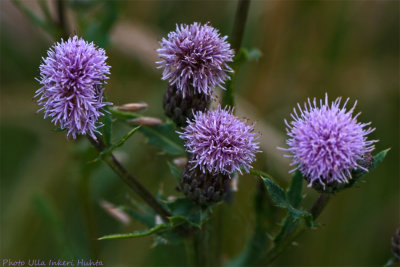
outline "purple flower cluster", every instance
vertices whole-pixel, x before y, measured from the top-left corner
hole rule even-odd
[[[233,50],[230,49],[230,44],[226,42],[227,36],[221,37],[218,30],[207,24],[193,23],[194,24],[176,26],[176,31],[170,32],[167,39],[163,38],[160,43],[161,47],[157,51],[162,60],[156,63],[161,65],[157,68],[163,68],[162,80],[169,80],[170,84],[175,86],[182,93],[183,97],[197,93],[202,94],[211,95],[216,86],[223,88],[223,84],[229,77],[227,73],[233,71],[226,62],[233,62]]]
[[[355,169],[362,169],[368,171],[357,163],[367,153],[371,152],[374,148],[375,140],[371,141],[367,141],[367,135],[375,130],[363,128],[371,123],[361,123],[357,122],[358,114],[352,117],[357,101],[350,110],[346,111],[346,105],[349,99],[340,107],[341,98],[338,98],[329,105],[327,93],[324,101],[321,99],[318,106],[315,97],[312,102],[308,98],[308,106],[305,102],[303,110],[298,103],[298,112],[295,107],[291,116],[293,119],[292,123],[285,122],[288,128],[287,131],[289,138],[286,143],[290,147],[282,150],[288,151],[291,155],[285,155],[292,158],[292,165],[296,166],[294,170],[299,169],[312,186],[313,182],[318,182],[323,186],[334,182],[341,183],[347,183],[351,176],[351,171]]]
[[[47,57],[43,58],[43,62],[40,66],[40,79],[37,79],[42,86],[36,93],[36,97],[39,97],[38,102],[42,107],[39,111],[43,109],[45,118],[52,117],[52,122],[59,127],[68,131],[67,135],[71,136],[75,139],[78,134],[88,134],[94,138],[98,127],[102,126],[98,121],[99,117],[103,115],[102,108],[110,103],[103,102],[103,86],[110,73],[110,67],[106,62],[107,57],[104,50],[96,47],[93,43],[89,43],[74,35],[74,37],[56,44],[47,52]]]
[[[180,137],[184,140],[188,152],[192,154],[190,163],[194,164],[194,168],[198,166],[202,172],[230,174],[235,171],[241,172],[242,167],[247,173],[252,166],[250,165],[255,159],[255,153],[259,151],[258,135],[254,131],[253,125],[248,125],[233,115],[232,110],[220,108],[216,110],[205,112],[199,112],[195,113],[193,122],[188,120],[189,125],[185,128],[183,133],[180,133]]]

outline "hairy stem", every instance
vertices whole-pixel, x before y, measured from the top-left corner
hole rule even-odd
[[[102,158],[104,162],[108,164],[111,169],[136,193],[158,214],[159,214],[164,221],[168,221],[168,219],[171,215],[154,197],[141,183],[128,172],[114,156],[112,153],[111,153],[103,157]],[[87,136],[92,145],[99,151],[99,153],[103,152],[106,148],[104,144],[103,144],[101,140],[95,140],[91,137]]]
[[[304,222],[300,222],[296,225],[295,229],[284,238],[267,252],[266,257],[262,263],[267,265],[272,263],[287,247],[291,245],[293,241],[308,228]],[[330,199],[330,195],[325,193],[321,193],[321,194],[315,202],[309,211],[312,215],[314,220],[320,215],[323,210]]]
[[[250,0],[238,0],[238,4],[235,17],[234,24],[231,37],[232,37],[232,42],[231,40],[232,47],[235,51],[236,55],[235,58],[235,62],[240,58],[238,57],[242,41],[250,4]],[[234,84],[234,80],[236,76],[234,73],[238,70],[239,65],[234,62],[233,65],[234,74],[230,74],[230,79],[226,83],[226,91],[224,91],[222,102],[224,106],[228,105],[233,107],[235,103],[234,100],[234,90],[233,86]]]

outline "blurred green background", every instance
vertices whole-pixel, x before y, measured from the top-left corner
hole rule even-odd
[[[274,147],[284,146],[285,130],[282,118],[288,118],[293,106],[309,97],[323,97],[327,91],[331,100],[339,96],[358,101],[357,111],[363,111],[359,121],[371,121],[376,130],[369,138],[379,140],[376,151],[392,147],[387,159],[358,186],[335,195],[320,218],[321,228],[306,232],[275,264],[280,265],[382,265],[390,256],[390,238],[400,223],[399,139],[399,1],[252,1],[243,46],[262,50],[263,56],[256,62],[248,62],[239,71],[236,85],[238,113],[255,121],[262,136],[262,152],[256,165],[283,179],[283,185],[289,181],[288,163]],[[10,0],[1,0],[0,16],[1,24],[1,115],[1,218],[0,257],[15,259],[100,259],[107,266],[185,265],[184,252],[181,246],[151,248],[152,237],[110,241],[95,241],[98,236],[144,228],[133,220],[125,225],[111,217],[100,205],[102,199],[117,205],[128,203],[132,193],[104,164],[91,162],[95,157],[86,140],[67,140],[64,133],[55,132],[50,120],[43,120],[33,97],[40,85],[33,79],[39,75],[38,65],[54,39],[42,29],[33,25]],[[106,88],[107,96],[115,105],[143,101],[150,105],[146,114],[164,118],[161,104],[166,82],[160,81],[161,71],[156,69],[158,41],[175,27],[175,23],[210,22],[225,35],[230,35],[237,1],[114,1],[66,0],[68,28],[70,32],[85,36],[106,48],[113,74]],[[216,207],[222,215],[221,227],[211,234],[219,243],[223,259],[228,260],[239,252],[252,233],[254,224],[253,195],[256,189],[256,179],[246,175],[240,178],[239,189],[232,204]],[[137,133],[118,153],[125,165],[154,193],[161,190],[170,195],[181,195],[175,190],[176,182],[168,170],[167,156],[160,154],[158,149],[146,145],[144,137]],[[39,1],[28,0],[21,2],[41,16]],[[129,130],[128,126],[117,124],[114,128],[114,140]],[[305,188],[306,197],[305,206],[310,205],[317,195],[310,188]],[[49,2],[51,16],[56,16],[54,1]]]

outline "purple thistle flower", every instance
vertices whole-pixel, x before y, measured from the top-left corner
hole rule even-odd
[[[351,171],[357,169],[368,170],[359,164],[363,157],[374,149],[375,140],[371,141],[367,141],[367,135],[374,131],[372,128],[365,129],[363,128],[371,123],[361,123],[357,122],[357,117],[362,113],[359,113],[353,117],[353,112],[357,103],[357,100],[351,109],[347,111],[345,107],[349,99],[340,107],[341,98],[338,98],[329,105],[327,93],[325,96],[325,102],[321,99],[318,107],[315,97],[312,102],[308,98],[308,106],[305,102],[303,110],[298,103],[298,112],[295,107],[291,116],[294,120],[290,123],[284,120],[287,127],[287,133],[290,138],[286,142],[289,147],[288,149],[280,148],[282,150],[288,151],[291,155],[284,155],[292,158],[291,166],[296,166],[291,172],[299,169],[303,175],[309,182],[310,187],[314,182],[318,182],[324,187],[333,183],[347,183],[351,176]]]
[[[170,85],[175,85],[178,90],[182,93],[183,97],[195,93],[211,95],[216,86],[223,88],[223,84],[229,77],[227,72],[233,72],[226,62],[232,62],[234,52],[230,48],[230,44],[226,42],[227,36],[221,37],[218,30],[207,24],[203,25],[196,22],[190,25],[182,24],[176,27],[176,31],[170,32],[167,39],[163,38],[161,42],[161,48],[157,49],[159,56],[162,60],[156,63],[161,65],[157,68],[163,68],[162,80],[169,80]]]
[[[93,43],[89,43],[75,36],[74,37],[56,44],[48,50],[46,58],[43,58],[43,62],[40,66],[40,79],[37,79],[42,86],[36,93],[35,97],[40,97],[37,103],[43,107],[38,111],[44,110],[44,118],[51,117],[53,123],[63,129],[67,129],[67,136],[73,135],[74,140],[78,134],[88,134],[96,139],[95,133],[99,133],[98,128],[102,126],[98,121],[99,117],[103,115],[102,108],[112,103],[103,102],[103,85],[108,74],[110,74],[110,67],[106,62],[107,57],[104,50],[96,47]]]
[[[183,133],[180,133],[180,138],[184,140],[188,152],[192,154],[191,162],[194,168],[199,167],[202,172],[229,174],[235,171],[241,172],[241,167],[247,172],[253,167],[250,165],[255,159],[255,153],[259,151],[258,134],[254,133],[254,129],[253,125],[248,125],[233,115],[232,110],[218,108],[217,110],[195,113],[193,121],[188,120],[189,125],[185,128]]]

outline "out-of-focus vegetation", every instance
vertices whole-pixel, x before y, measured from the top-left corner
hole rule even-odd
[[[283,119],[288,117],[293,106],[309,97],[322,97],[326,91],[331,99],[341,96],[359,100],[357,110],[362,112],[361,121],[371,121],[376,130],[369,138],[379,140],[376,151],[392,147],[384,163],[366,178],[366,182],[335,195],[321,216],[319,230],[306,232],[276,265],[382,265],[390,257],[390,238],[399,224],[399,189],[399,1],[253,1],[251,5],[243,46],[249,48],[258,48],[264,55],[256,62],[246,63],[239,71],[236,84],[237,112],[255,121],[262,136],[262,154],[258,156],[257,166],[289,180],[288,164],[274,147],[284,146],[285,130]],[[42,29],[32,24],[10,0],[2,0],[0,10],[1,140],[1,217],[0,258],[26,259],[89,258],[102,260],[108,266],[185,265],[184,248],[180,246],[161,246],[151,249],[153,238],[148,238],[108,241],[96,241],[99,236],[112,233],[133,231],[144,227],[133,220],[124,225],[103,210],[102,199],[117,205],[129,202],[135,197],[123,183],[101,162],[92,163],[96,156],[85,139],[67,140],[64,133],[56,132],[53,125],[36,113],[38,106],[32,98],[39,85],[33,78],[39,75],[38,65],[54,39]],[[112,73],[106,89],[107,98],[116,105],[142,101],[149,103],[147,114],[164,118],[161,103],[166,85],[156,67],[158,41],[175,27],[175,23],[210,22],[225,35],[230,35],[236,5],[236,1],[116,1],[72,0],[66,2],[69,31],[83,36],[106,48]],[[218,205],[219,226],[210,233],[219,241],[214,252],[225,251],[224,259],[228,260],[238,253],[251,235],[255,220],[253,212],[253,194],[257,189],[256,179],[248,175],[240,177],[239,188],[232,204]],[[154,193],[160,190],[177,196],[176,183],[165,163],[165,155],[159,154],[157,149],[146,145],[144,136],[135,134],[118,153],[125,165]],[[41,15],[40,0],[20,1],[36,13]],[[120,124],[113,136],[120,137],[130,129]],[[54,1],[50,1],[50,16],[56,16]],[[318,195],[310,189],[304,189],[311,200]]]

